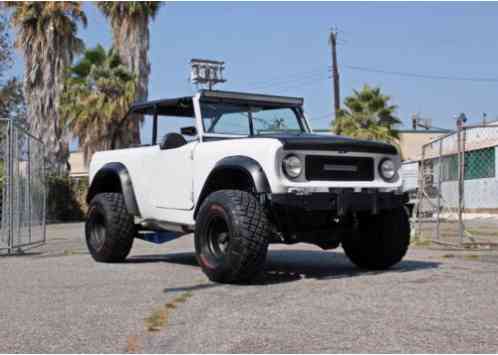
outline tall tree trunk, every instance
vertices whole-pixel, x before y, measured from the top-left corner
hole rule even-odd
[[[49,167],[60,173],[67,173],[67,163],[69,155],[68,132],[61,126],[58,111],[60,94],[63,88],[64,70],[72,61],[71,55],[67,53],[67,44],[62,41],[53,29],[48,29],[47,36],[49,45],[42,49],[44,53],[36,52],[35,46],[26,46],[24,52],[25,64],[24,90],[27,104],[27,120],[31,131],[33,135],[40,138],[44,144],[47,158],[49,162]]]
[[[136,101],[141,102],[146,101],[148,96],[148,86],[150,70],[150,64],[148,59],[149,41],[149,27],[148,29],[149,19],[145,16],[141,16],[131,21],[126,19],[113,23],[113,40],[122,62],[128,69],[132,73],[137,77],[137,82]],[[130,123],[132,132],[131,136],[132,140],[129,144],[140,144],[140,127],[144,119],[143,115],[138,115],[129,119],[134,121]]]

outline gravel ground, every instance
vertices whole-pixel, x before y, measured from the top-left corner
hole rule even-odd
[[[220,285],[209,282],[195,263],[192,238],[188,236],[160,246],[151,245],[138,240],[127,264],[96,264],[86,252],[81,224],[49,225],[47,245],[18,257],[0,257],[0,352],[153,352],[160,353],[183,352],[419,352],[477,352],[498,353],[498,255],[491,252],[484,253],[435,250],[412,248],[403,262],[389,272],[360,272],[346,259],[341,251],[323,251],[310,245],[276,246],[271,248],[265,276],[251,286]]]

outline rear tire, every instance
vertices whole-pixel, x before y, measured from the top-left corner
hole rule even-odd
[[[263,270],[267,252],[270,232],[270,225],[265,212],[255,197],[247,192],[235,190],[219,190],[208,196],[201,206],[196,220],[195,237],[196,256],[199,264],[210,280],[223,283],[233,283],[246,282],[250,280]]]
[[[85,228],[86,240],[90,253],[95,260],[101,262],[117,262],[124,261],[130,252],[136,232],[133,216],[128,213],[122,193],[102,193],[96,195],[92,200],[89,207]]]
[[[407,252],[410,241],[410,226],[408,216],[404,207],[392,210],[386,210],[377,215],[368,215],[360,216],[356,227],[350,235],[342,241],[342,246],[349,259],[360,268],[374,270],[382,270],[387,269],[400,262]]]

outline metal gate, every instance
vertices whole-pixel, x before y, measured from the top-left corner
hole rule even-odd
[[[476,125],[461,127],[455,132],[439,138],[423,146],[422,151],[422,158],[419,166],[418,193],[416,213],[416,235],[442,244],[472,247],[494,247],[498,245],[498,122],[485,125]]]
[[[47,193],[45,171],[45,151],[43,143],[11,119],[0,119],[0,207],[1,211],[0,216],[1,220],[0,227],[0,252],[11,253],[43,244],[46,239],[46,226],[45,222],[46,206],[46,197]]]

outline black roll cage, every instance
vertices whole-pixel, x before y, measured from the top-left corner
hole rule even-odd
[[[269,107],[284,107],[292,109],[296,113],[301,130],[310,129],[304,118],[302,107],[304,100],[301,98],[249,93],[212,90],[201,90],[198,95],[200,102],[207,101],[215,103],[219,103],[244,105],[256,107],[260,106]],[[152,145],[157,144],[158,116],[165,116],[188,117],[195,119],[194,104],[195,95],[170,99],[163,99],[133,104],[127,113],[118,123],[118,127],[112,140],[112,148],[114,148],[117,135],[121,126],[129,117],[134,115],[138,117],[147,114],[153,116],[152,135]],[[255,134],[252,119],[252,117],[249,122],[251,135]]]

